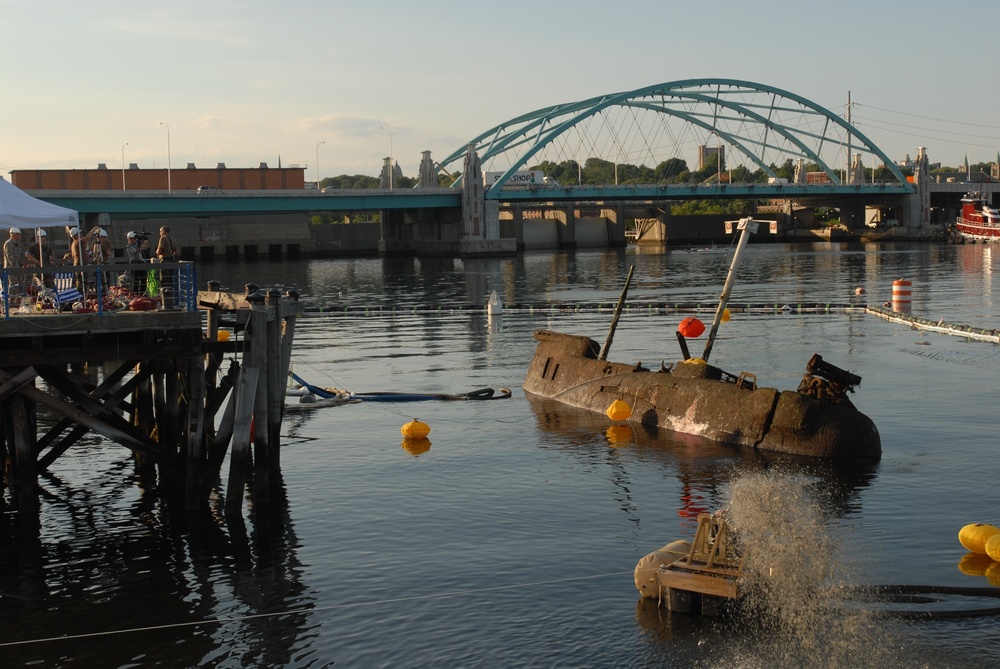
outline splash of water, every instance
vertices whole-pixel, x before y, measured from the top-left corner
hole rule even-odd
[[[815,482],[805,477],[769,473],[739,476],[731,482],[725,512],[731,529],[735,532],[744,555],[743,572],[740,585],[744,596],[736,622],[754,642],[756,656],[767,659],[763,666],[799,666],[841,668],[863,666],[892,666],[891,658],[885,658],[885,632],[878,628],[878,617],[874,612],[845,607],[841,587],[857,582],[842,547],[842,540],[824,515],[821,493],[813,487]]]

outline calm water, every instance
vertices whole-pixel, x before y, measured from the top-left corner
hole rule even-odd
[[[293,370],[313,383],[359,391],[462,392],[484,387],[513,389],[510,400],[478,402],[365,403],[288,415],[283,430],[283,501],[267,514],[248,510],[244,526],[227,525],[215,509],[197,517],[178,516],[135,480],[128,451],[94,438],[64,455],[41,482],[41,543],[19,542],[15,516],[6,514],[0,536],[0,651],[3,667],[763,667],[804,666],[993,667],[1000,653],[998,617],[920,622],[881,620],[839,625],[835,641],[805,620],[766,627],[669,614],[639,599],[631,574],[639,557],[677,538],[691,537],[696,513],[725,505],[735,481],[757,485],[771,476],[785,476],[807,496],[769,499],[770,492],[748,494],[788,518],[817,503],[822,537],[840,545],[829,565],[848,582],[976,586],[1000,585],[1000,564],[960,568],[959,528],[970,522],[1000,523],[996,404],[1000,346],[912,330],[854,310],[802,313],[757,309],[723,325],[711,361],[731,372],[752,371],[760,384],[794,389],[812,352],[864,378],[852,400],[878,424],[885,454],[871,466],[789,461],[655,430],[608,434],[608,419],[529,399],[519,389],[534,349],[533,330],[547,328],[588,335],[603,343],[612,314],[595,303],[614,304],[631,264],[636,273],[610,358],[653,365],[680,358],[673,332],[682,315],[645,309],[643,302],[716,303],[726,272],[726,258],[675,252],[636,255],[633,249],[486,260],[363,259],[203,267],[200,276],[239,290],[247,282],[299,290],[312,309],[297,329]],[[880,304],[889,298],[894,278],[913,281],[915,315],[998,328],[1000,251],[982,246],[913,245],[853,247],[823,245],[751,246],[731,301],[738,304]],[[430,449],[415,453],[402,448],[399,427],[415,416],[431,425]],[[510,308],[499,323],[461,307],[483,304],[494,288]],[[978,601],[925,604],[932,609],[998,605]]]

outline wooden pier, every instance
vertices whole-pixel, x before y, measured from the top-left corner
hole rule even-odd
[[[4,463],[0,507],[10,504],[21,516],[38,516],[37,477],[59,457],[70,453],[82,436],[92,431],[133,451],[137,468],[144,474],[157,477],[159,489],[192,511],[204,507],[221,479],[221,469],[228,453],[230,465],[226,486],[225,515],[240,516],[247,482],[253,467],[252,499],[256,505],[266,505],[280,468],[280,432],[296,317],[303,311],[294,290],[283,296],[275,289],[264,294],[249,283],[244,294],[225,293],[211,283],[208,290],[195,291],[180,280],[177,290],[189,297],[153,310],[38,313],[20,309],[0,321],[0,462]],[[51,426],[40,430],[37,416],[40,406],[59,417]]]

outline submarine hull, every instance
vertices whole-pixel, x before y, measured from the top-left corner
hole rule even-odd
[[[849,402],[834,403],[797,392],[758,387],[708,364],[680,363],[670,370],[652,371],[638,366],[599,360],[599,345],[587,337],[539,330],[534,334],[539,343],[523,384],[527,393],[556,400],[571,406],[604,414],[615,400],[622,400],[631,407],[631,421],[704,437],[720,442],[784,453],[829,458],[878,459],[881,454],[880,436],[874,422]]]

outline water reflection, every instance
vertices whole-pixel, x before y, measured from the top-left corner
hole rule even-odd
[[[693,533],[699,513],[715,511],[724,504],[727,483],[738,473],[775,471],[809,477],[812,489],[828,516],[841,518],[861,511],[860,491],[872,484],[877,476],[879,465],[877,461],[830,460],[772,453],[722,444],[700,437],[633,423],[612,423],[603,415],[570,407],[551,399],[526,394],[539,431],[545,434],[546,442],[590,458],[594,457],[595,449],[600,448],[601,458],[612,467],[614,482],[625,487],[631,486],[627,471],[631,464],[654,465],[672,472],[678,483],[676,510],[682,534]]]
[[[219,497],[216,508],[192,515],[170,505],[149,482],[136,478],[132,487],[118,485],[81,488],[65,477],[50,474],[42,481],[41,492],[47,515],[42,535],[35,537],[19,535],[10,515],[4,516],[0,560],[0,617],[5,621],[0,642],[17,644],[3,649],[5,666],[26,665],[45,657],[71,657],[82,666],[127,666],[161,661],[153,648],[167,649],[171,666],[199,666],[218,663],[248,666],[282,666],[291,663],[290,650],[311,635],[307,611],[315,602],[301,579],[303,569],[297,554],[299,542],[290,519],[284,489],[276,486],[269,509],[252,509],[249,533],[241,520],[223,521]],[[116,463],[117,474],[128,477],[129,462],[125,458]],[[35,644],[29,642],[42,636],[65,637]],[[277,617],[263,615],[289,611]]]

